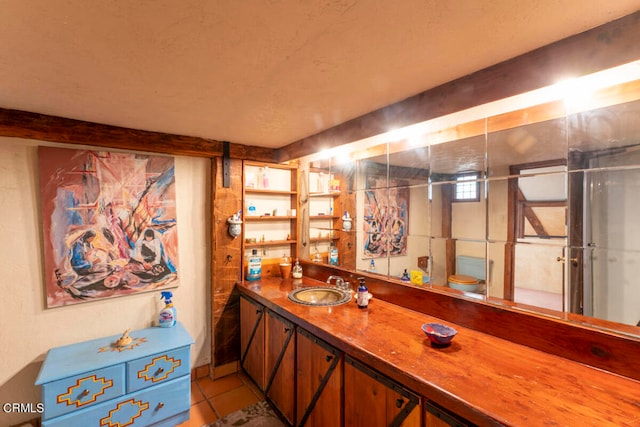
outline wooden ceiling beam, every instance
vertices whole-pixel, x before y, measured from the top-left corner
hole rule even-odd
[[[165,154],[204,157],[223,157],[223,142],[209,139],[126,128],[28,112],[16,110],[0,108],[0,136],[73,144]],[[275,150],[269,148],[252,146],[230,143],[230,158],[245,159],[267,162],[274,162]]]

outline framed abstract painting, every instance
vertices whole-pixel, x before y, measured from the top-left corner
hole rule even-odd
[[[409,219],[409,189],[404,182],[392,182],[388,188],[380,183],[386,183],[386,178],[382,178],[376,183],[376,178],[370,177],[367,180],[367,188],[364,192],[365,196],[364,205],[364,242],[363,259],[380,258],[390,256],[406,256]]]
[[[175,194],[174,159],[170,157],[48,147],[38,147],[44,248],[47,307],[55,307],[178,286],[178,239]]]

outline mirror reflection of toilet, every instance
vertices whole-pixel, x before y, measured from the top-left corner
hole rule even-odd
[[[484,258],[465,256],[460,255],[456,257],[456,274],[450,275],[448,278],[448,283],[449,287],[455,289],[467,292],[477,292],[481,286],[486,280],[486,261]]]
[[[479,285],[479,279],[475,277],[469,275],[461,274],[456,274],[448,277],[448,281],[449,287],[455,289],[468,292],[477,292]]]

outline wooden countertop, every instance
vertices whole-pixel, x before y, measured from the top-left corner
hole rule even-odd
[[[336,347],[425,397],[478,425],[541,426],[640,426],[640,382],[613,374],[463,327],[377,299],[374,295],[367,309],[359,309],[354,302],[332,307],[314,307],[297,304],[288,299],[287,294],[301,283],[277,278],[264,278],[260,281],[239,283],[238,290]],[[435,320],[456,328],[459,332],[448,348],[433,348],[421,329],[421,324]],[[312,279],[305,279],[304,286],[323,284]]]

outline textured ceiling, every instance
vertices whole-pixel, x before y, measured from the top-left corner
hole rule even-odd
[[[475,0],[405,0],[394,2],[383,0],[336,0],[314,1],[290,0],[126,0],[0,0],[0,107],[41,113],[119,126],[221,140],[250,145],[277,148],[451,80],[639,10],[640,0]]]

